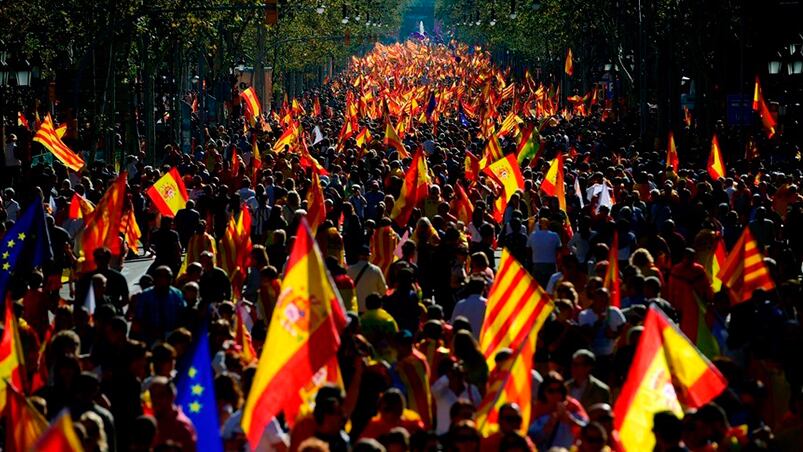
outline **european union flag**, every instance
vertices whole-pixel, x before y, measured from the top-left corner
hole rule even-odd
[[[14,224],[6,233],[0,242],[0,302],[5,299],[6,292],[13,286],[12,282],[27,277],[28,273],[51,258],[50,242],[45,220],[45,215],[42,200],[37,197],[31,205],[19,216]]]
[[[184,413],[192,422],[196,430],[197,436],[198,450],[203,450],[211,452],[222,452],[223,450],[219,427],[216,401],[214,391],[213,373],[209,353],[208,331],[205,327],[200,330],[193,350],[187,357],[186,363],[182,366],[178,374],[177,395],[177,402],[181,407]]]
[[[463,110],[462,104],[460,104],[458,110],[458,115],[460,122],[464,127],[468,127],[470,125],[468,120]]]
[[[436,97],[434,91],[432,91],[430,96],[427,107],[426,111],[426,115],[427,119],[431,119],[433,113],[436,107]]]

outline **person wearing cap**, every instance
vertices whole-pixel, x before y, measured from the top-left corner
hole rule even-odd
[[[367,244],[360,247],[356,263],[348,267],[347,272],[348,276],[353,280],[356,288],[358,308],[360,312],[366,312],[366,307],[365,300],[370,294],[374,293],[385,294],[387,290],[386,282],[383,273],[379,267],[369,262],[370,254],[370,248]]]

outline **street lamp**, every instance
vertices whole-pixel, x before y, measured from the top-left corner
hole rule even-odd
[[[348,24],[349,20],[347,5],[345,4],[343,4],[343,17],[341,21],[342,24]]]
[[[235,70],[241,73],[241,74],[245,72],[245,63],[243,60],[239,60],[236,64],[235,66]]]
[[[515,20],[517,18],[516,5],[516,4],[515,0],[511,0],[511,5],[510,12],[509,16],[511,20]]]
[[[768,62],[768,73],[771,75],[775,75],[779,74],[781,67],[781,61],[776,60],[772,60]]]
[[[319,2],[316,8],[316,13],[320,15],[324,14],[325,10],[325,5],[321,2],[320,4]]]
[[[803,73],[803,61],[793,61],[787,64],[788,75],[799,75]]]

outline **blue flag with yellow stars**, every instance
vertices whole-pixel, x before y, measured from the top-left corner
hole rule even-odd
[[[31,205],[19,216],[14,224],[5,234],[0,242],[0,296],[0,302],[5,301],[6,292],[12,288],[12,281],[16,283],[27,276],[36,267],[40,266],[51,258],[50,242],[45,220],[45,213],[41,199],[37,197]]]
[[[177,388],[177,402],[186,416],[191,420],[196,430],[198,449],[211,452],[222,452],[223,448],[219,429],[217,407],[214,391],[214,383],[213,372],[211,364],[207,328],[203,327],[198,333],[194,348],[187,357],[185,364],[179,369]]]

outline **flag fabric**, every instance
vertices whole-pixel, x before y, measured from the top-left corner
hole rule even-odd
[[[268,422],[292,403],[295,394],[313,378],[313,374],[335,357],[340,344],[340,335],[346,325],[345,310],[323,261],[323,257],[313,237],[306,219],[301,219],[292,250],[286,264],[286,270],[261,357],[259,361],[254,381],[243,411],[242,426],[252,448],[256,447]]]
[[[721,178],[725,177],[726,172],[717,136],[713,135],[712,144],[710,153],[707,164],[707,169],[708,173],[713,180],[718,180]]]
[[[618,245],[619,241],[618,232],[614,231],[608,258],[608,264],[604,279],[603,286],[609,291],[610,299],[610,305],[619,308],[621,304],[620,279],[618,259]]]
[[[504,211],[510,198],[516,191],[524,188],[524,179],[515,156],[510,154],[505,158],[500,159],[481,170],[487,175],[502,186],[502,194],[498,196],[494,204],[494,210],[493,214],[496,221],[501,222],[503,217]]]
[[[558,153],[558,155],[553,159],[547,172],[540,186],[541,190],[551,196],[555,196],[558,201],[558,206],[565,216],[564,231],[567,236],[571,238],[573,235],[573,231],[568,213],[565,192],[564,157],[562,153]]]
[[[240,347],[241,353],[241,358],[248,363],[256,363],[258,357],[254,348],[250,332],[253,326],[253,322],[249,322],[251,319],[246,307],[242,302],[239,302],[235,310],[235,343]]]
[[[716,293],[720,291],[722,286],[722,281],[718,275],[726,260],[726,252],[723,239],[720,237],[715,237],[716,242],[712,250],[704,254],[700,260],[711,282],[711,287],[713,292]]]
[[[455,195],[453,201],[452,210],[454,213],[456,218],[465,225],[469,225],[472,219],[474,208],[464,189],[460,183],[456,183],[454,188],[455,190]]]
[[[386,123],[384,142],[384,144],[387,148],[391,148],[396,149],[399,154],[401,158],[406,158],[410,156],[406,149],[403,143],[399,137],[397,133],[389,119]]]
[[[236,221],[233,216],[230,218],[223,236],[220,241],[218,257],[219,264],[222,269],[226,271],[232,284],[233,292],[233,297],[239,298],[249,261],[252,248],[251,231],[252,218],[249,210],[246,205],[242,205]]]
[[[397,260],[394,251],[399,243],[399,237],[390,225],[377,227],[370,239],[370,262],[376,265],[382,270],[383,274],[386,274],[391,265]]]
[[[313,167],[311,178],[311,183],[307,193],[307,217],[311,230],[315,233],[318,227],[325,219],[326,215],[325,200],[320,180],[318,169]]]
[[[617,399],[614,409],[615,428],[619,433],[625,452],[653,450],[655,439],[652,432],[653,416],[659,411],[670,411],[682,419],[684,411],[682,407],[699,408],[718,396],[727,386],[727,382],[720,372],[694,346],[665,315],[659,308],[653,305],[649,309],[630,370],[621,393]]]
[[[479,163],[480,168],[483,169],[504,157],[498,138],[495,134],[491,134],[487,142],[483,152],[483,156]]]
[[[96,298],[94,292],[93,284],[91,282],[90,286],[87,292],[83,305],[83,307],[87,309],[87,311],[90,315],[94,314],[96,307]]]
[[[210,359],[209,336],[207,329],[204,325],[198,333],[193,349],[185,355],[185,361],[181,364],[177,373],[176,402],[195,427],[199,449],[212,452],[223,452],[223,446],[219,430],[217,406],[214,389],[214,375]]]
[[[564,70],[565,74],[570,77],[573,76],[574,71],[573,60],[573,56],[571,48],[569,48],[567,54],[565,61]]]
[[[141,236],[141,231],[136,220],[133,208],[129,208],[123,216],[120,228],[120,232],[124,235],[126,243],[129,249],[137,252],[139,246],[138,242]]]
[[[9,386],[7,390],[7,414],[5,451],[10,452],[26,452],[32,450],[36,442],[48,428],[48,422],[44,417],[27,399],[22,393],[12,386]]]
[[[320,389],[326,385],[334,385],[338,387],[343,388],[342,376],[336,355],[330,361],[315,372],[310,380],[296,393],[292,395],[290,400],[285,404],[284,415],[285,413],[285,421],[291,430],[297,419],[304,415],[312,414],[315,403],[315,397]]]
[[[763,93],[761,89],[759,77],[756,76],[752,109],[758,113],[769,138],[771,138],[775,135],[777,122],[773,117],[764,98]]]
[[[320,101],[318,96],[316,96],[313,103],[313,116],[317,118],[321,116],[321,106]]]
[[[399,227],[406,227],[410,217],[414,208],[428,196],[428,170],[426,158],[422,147],[419,147],[414,155],[410,166],[407,171],[399,197],[394,204],[391,217]]]
[[[12,387],[21,390],[25,389],[24,355],[18,329],[18,322],[13,311],[13,304],[9,298],[5,298],[4,330],[0,344],[0,413],[5,407],[9,398],[8,393]]]
[[[425,427],[428,428],[432,425],[432,412],[433,402],[429,377],[430,370],[425,355],[415,348],[413,348],[412,353],[396,363],[395,370],[407,401],[407,407],[419,415]]]
[[[26,129],[26,130],[30,130],[30,125],[28,121],[22,112],[18,112],[18,118],[17,125]]]
[[[17,219],[15,223],[5,233],[0,241],[0,299],[5,300],[7,291],[17,275],[25,278],[30,271],[46,262],[51,258],[50,241],[46,224],[44,208],[41,199],[37,197]]]
[[[67,125],[66,123],[61,125],[55,129],[56,136],[60,139],[63,138],[67,131]]]
[[[679,158],[676,147],[673,133],[671,130],[669,133],[668,140],[666,162],[666,168],[672,168],[674,172],[678,172],[679,162]]]
[[[250,87],[239,94],[245,107],[246,118],[249,120],[253,127],[256,123],[257,118],[261,115],[261,109],[258,97],[253,87]]]
[[[83,448],[80,440],[75,432],[73,420],[68,409],[64,409],[50,426],[37,441],[33,449],[38,452],[83,452]]]
[[[178,211],[184,208],[189,197],[183,180],[177,169],[173,167],[146,190],[146,193],[152,201],[159,212],[164,216],[174,217]]]
[[[517,146],[517,160],[521,165],[526,160],[531,160],[536,157],[539,147],[535,145],[533,138],[537,133],[535,130],[535,124],[522,127]]]
[[[112,184],[98,203],[94,212],[85,222],[85,226],[76,238],[79,263],[78,264],[79,273],[92,270],[96,267],[93,254],[95,249],[106,246],[115,255],[119,255],[121,251],[119,236],[126,191],[127,172],[122,172]]]
[[[504,348],[519,349],[533,330],[538,332],[554,307],[552,300],[507,249],[503,249],[500,260],[499,269],[488,296],[486,311],[480,335],[480,348],[487,361],[489,368],[493,368],[495,353]]]
[[[95,206],[85,198],[77,193],[74,193],[71,199],[68,211],[68,218],[73,220],[78,219],[86,218],[94,212]]]
[[[464,164],[465,178],[470,181],[475,181],[480,171],[480,161],[474,154],[469,151],[465,152]]]
[[[365,145],[369,144],[372,140],[372,136],[368,128],[363,128],[357,135],[355,139],[358,148],[362,148]]]
[[[581,190],[578,175],[575,175],[573,185],[574,191],[575,196],[578,198],[580,205],[581,208],[584,208],[585,200],[584,202],[584,197]]]
[[[296,124],[289,124],[283,131],[282,135],[278,138],[273,147],[274,152],[280,152],[284,151],[286,146],[291,148],[297,139],[297,128]]]
[[[84,160],[65,145],[56,133],[51,116],[48,114],[37,130],[33,140],[40,143],[68,168],[73,171],[79,171],[85,164]]]
[[[729,288],[732,303],[736,304],[750,300],[755,290],[760,289],[767,291],[773,290],[775,286],[758,246],[748,226],[732,249],[717,276],[725,287]]]
[[[317,143],[322,142],[324,138],[319,126],[316,125],[313,130],[314,139],[312,144],[314,147]]]

